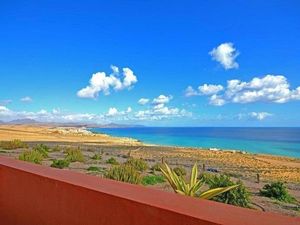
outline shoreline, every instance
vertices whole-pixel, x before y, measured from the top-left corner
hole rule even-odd
[[[107,135],[111,137],[123,139],[124,138],[129,138],[141,143],[146,146],[166,147],[167,148],[186,149],[200,150],[200,151],[204,150],[205,151],[214,151],[227,152],[247,155],[262,156],[281,157],[286,158],[300,160],[300,157],[288,156],[286,155],[266,153],[254,153],[248,150],[220,148],[221,147],[214,147],[188,146],[184,146],[165,144],[160,144],[148,143],[138,139],[132,137],[120,136],[116,136],[102,132],[93,131],[91,130],[95,128],[83,128],[94,134],[100,134]],[[102,128],[105,129],[107,128]]]

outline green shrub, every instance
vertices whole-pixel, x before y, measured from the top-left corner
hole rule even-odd
[[[186,171],[184,167],[176,167],[172,170],[179,176],[185,176],[186,175]]]
[[[21,160],[31,162],[38,164],[42,164],[41,163],[44,157],[43,156],[40,152],[33,150],[29,151],[31,150],[27,150],[25,151],[19,155],[19,160]]]
[[[161,171],[160,167],[161,169],[162,165],[161,163],[158,163],[154,164],[151,168],[151,170],[154,172],[158,171],[159,173]]]
[[[141,172],[145,171],[148,167],[147,162],[146,164],[145,160],[141,159],[129,158],[126,162],[125,164],[128,165],[132,166],[132,167]]]
[[[20,140],[18,139],[13,139],[15,140],[7,141],[1,141],[0,144],[0,148],[7,150],[10,150],[22,148],[28,148],[28,145]]]
[[[59,159],[57,160],[53,160],[52,165],[51,163],[51,167],[62,169],[69,166],[70,162],[64,159]]]
[[[51,149],[52,152],[59,152],[61,149],[58,145],[52,148]]]
[[[114,166],[107,171],[105,175],[105,177],[111,179],[124,182],[135,184],[137,184],[141,183],[141,176],[139,172],[131,166],[123,164],[123,165]]]
[[[91,159],[96,160],[101,160],[102,159],[102,155],[98,153],[95,153],[91,158]]]
[[[107,161],[106,159],[106,163],[114,165],[119,165],[119,162],[113,157],[109,158]]]
[[[70,162],[84,162],[84,157],[80,149],[81,148],[69,148],[65,150],[65,152],[67,155],[65,159]]]
[[[99,167],[93,166],[89,166],[91,167],[87,168],[88,171],[93,172],[103,172],[103,169]]]
[[[147,175],[149,176],[144,176],[142,179],[142,184],[145,185],[154,185],[156,184],[165,182],[165,180],[163,176],[153,175]]]
[[[204,172],[199,175],[199,179],[202,179],[205,183],[209,184],[209,183],[213,178],[214,180],[214,178],[216,175],[205,172]]]
[[[210,188],[214,188],[231,186],[236,184],[240,184],[239,185],[238,187],[227,192],[221,194],[217,196],[212,199],[213,200],[224,203],[248,208],[250,203],[250,194],[244,185],[241,181],[235,182],[232,181],[229,176],[223,175],[206,175],[206,178],[204,178],[206,182],[209,186]]]
[[[32,149],[35,151],[36,151],[40,152],[43,156],[44,157],[48,157],[48,153],[50,149],[49,147],[43,144],[39,144],[37,145]]]
[[[289,194],[287,189],[283,182],[281,182],[277,181],[279,182],[274,182],[270,184],[266,184],[260,191],[260,194],[263,196],[275,199],[283,202],[292,203],[295,201],[294,197],[293,197]]]

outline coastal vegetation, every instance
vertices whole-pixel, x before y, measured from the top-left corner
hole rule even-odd
[[[51,167],[62,169],[69,166],[70,162],[68,160],[62,159],[56,159],[58,160],[53,160],[52,165],[51,163]]]
[[[45,157],[48,157],[48,153],[50,149],[49,147],[43,144],[40,144],[36,145],[33,149],[33,150],[38,152],[42,154],[44,158]]]
[[[126,162],[125,164],[128,165],[132,166],[134,168],[138,171],[142,172],[148,169],[148,166],[145,160],[141,159],[129,158]]]
[[[178,175],[176,176],[185,176],[187,173],[184,167],[180,166],[181,167],[176,167],[172,170]]]
[[[103,172],[103,169],[99,167],[95,166],[91,166],[87,168],[87,171],[94,172]]]
[[[109,158],[107,161],[106,159],[106,163],[114,165],[119,165],[119,162],[113,157]]]
[[[41,163],[44,158],[44,157],[39,151],[33,150],[26,150],[19,155],[19,160],[21,160],[34,163],[37,164],[41,164]]]
[[[228,187],[236,185],[238,185],[237,187],[216,196],[212,198],[212,200],[224,203],[238,206],[248,208],[250,207],[250,193],[241,181],[235,182],[231,180],[229,176],[223,175],[213,175],[207,176],[203,176],[210,189],[218,188],[223,187]]]
[[[102,159],[102,155],[99,153],[95,153],[91,158],[91,159],[96,160],[101,160]]]
[[[123,164],[121,165],[119,165],[111,167],[105,174],[105,177],[111,179],[115,180],[129,183],[134,184],[140,184],[142,179],[142,177],[141,175],[136,169],[129,165]]]
[[[161,163],[155,163],[151,168],[152,173],[154,173],[158,171],[160,172],[161,170],[159,169],[163,166],[162,165]]]
[[[62,149],[57,145],[51,148],[52,153],[53,152],[58,152]]]
[[[0,144],[0,148],[7,150],[10,150],[22,148],[28,148],[28,145],[20,140],[18,139],[13,139],[15,140],[7,141],[1,141]]]
[[[84,157],[82,153],[82,152],[79,147],[77,148],[69,148],[65,150],[65,152],[67,155],[65,159],[70,162],[84,162]]]
[[[283,182],[278,181],[276,182],[272,182],[271,184],[267,184],[260,190],[260,194],[263,196],[271,198],[282,202],[291,203],[295,202],[295,198],[289,194],[287,188]]]
[[[154,185],[156,184],[163,183],[165,182],[165,178],[163,176],[159,175],[147,175],[148,176],[144,176],[142,179],[142,184],[146,186],[149,185]]]
[[[175,192],[176,193],[193,197],[197,197],[203,199],[211,199],[216,196],[231,190],[238,187],[240,185],[233,185],[225,187],[220,187],[207,190],[208,191],[200,192],[201,187],[204,183],[204,179],[198,179],[198,170],[197,163],[195,163],[192,169],[189,182],[187,182],[183,176],[178,176],[165,162],[164,164],[161,168],[161,171],[164,176],[167,180],[172,188]]]

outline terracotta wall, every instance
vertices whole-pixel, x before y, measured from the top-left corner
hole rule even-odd
[[[167,225],[236,225],[299,225],[300,219],[286,217],[275,214],[264,213],[252,210],[244,209],[214,202],[196,199],[134,185],[127,184],[99,178],[69,171],[50,168],[6,158],[0,156],[0,225],[19,225],[94,225],[98,224],[105,225],[154,225],[158,224]]]

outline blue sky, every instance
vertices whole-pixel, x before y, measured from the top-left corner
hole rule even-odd
[[[112,122],[142,124],[156,126],[299,126],[300,92],[300,18],[298,1],[213,1],[164,1],[85,1],[65,1],[9,1],[0,3],[0,75],[1,79],[0,100],[0,120],[7,121],[13,119],[30,118],[42,121],[83,122],[104,123]],[[89,82],[94,73],[94,82]]]

